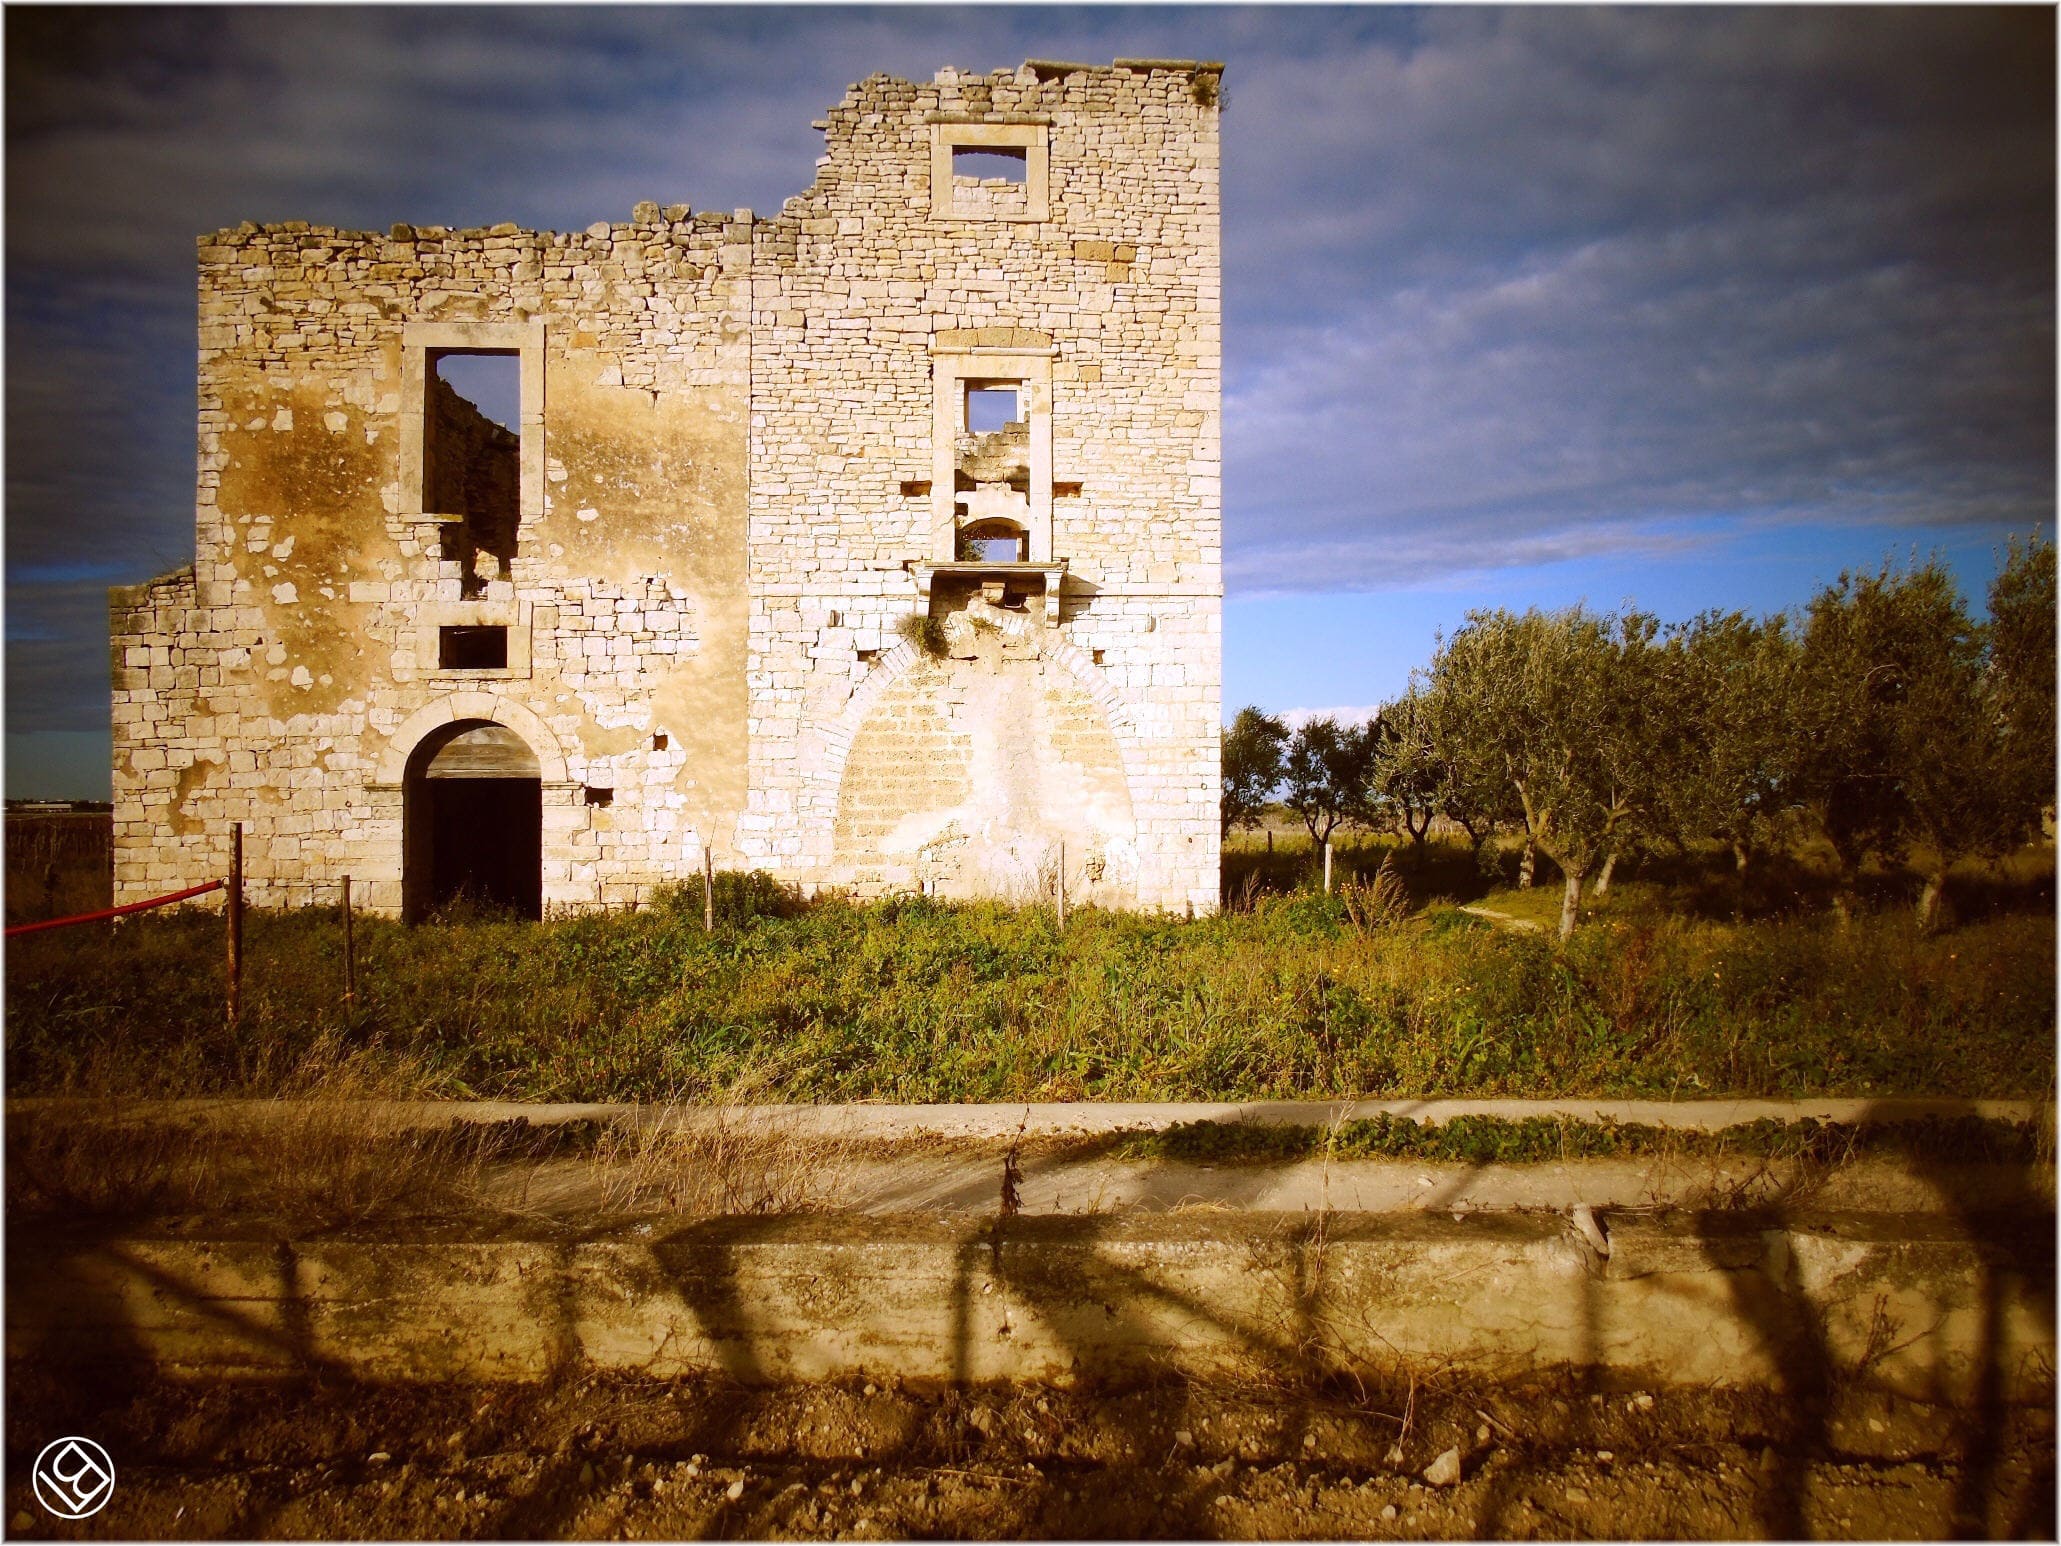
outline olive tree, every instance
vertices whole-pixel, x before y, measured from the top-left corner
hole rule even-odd
[[[1510,614],[1476,612],[1451,639],[1441,638],[1422,684],[1433,753],[1437,762],[1444,813],[1466,828],[1478,854],[1483,842],[1500,825],[1523,827],[1526,839],[1519,886],[1530,886],[1534,840],[1510,773],[1516,749],[1511,742],[1522,732],[1521,707],[1516,698],[1514,664],[1508,651]]]
[[[1714,837],[1728,846],[1741,874],[1767,840],[1785,799],[1785,775],[1795,756],[1797,644],[1784,616],[1755,620],[1738,613],[1709,611],[1671,629],[1666,642],[1671,690],[1667,697],[1673,732],[1656,738],[1653,790],[1656,824],[1677,845],[1698,837]]]
[[[1322,716],[1305,721],[1289,738],[1283,766],[1283,800],[1303,820],[1317,845],[1327,845],[1334,830],[1343,822],[1372,819],[1371,779],[1374,736],[1370,725],[1341,725],[1332,717]]]
[[[1282,721],[1250,705],[1240,710],[1230,728],[1221,734],[1222,795],[1220,810],[1222,833],[1226,838],[1236,826],[1255,827],[1280,783],[1283,769],[1283,756],[1289,733]]]
[[[1872,854],[1920,859],[1927,875],[1918,908],[1925,926],[1935,925],[1948,869],[1965,855],[2000,853],[2019,841],[2037,816],[2030,785],[2016,767],[2003,678],[1991,668],[1990,631],[1973,623],[1951,576],[1937,559],[1906,569],[1884,568],[1875,574],[1845,574],[1811,602],[1799,660],[1801,731],[1795,762],[1795,792],[1834,851],[1840,871],[1834,909],[1843,920],[1852,914],[1859,865]]]
[[[1935,562],[1911,576],[1897,598],[1914,614],[1904,657],[1896,662],[1903,683],[1888,702],[1904,804],[1903,853],[1924,863],[1925,880],[1917,909],[1922,927],[1936,928],[1949,871],[1958,859],[1972,855],[2001,856],[2031,836],[2053,794],[2054,581],[2052,547],[2040,543],[2022,550],[2015,544],[1990,593],[1991,615],[1988,625],[1972,623],[1949,576]]]
[[[1375,813],[1408,834],[1414,850],[1421,851],[1431,824],[1444,802],[1444,771],[1439,760],[1429,695],[1415,680],[1404,696],[1383,708],[1373,723],[1369,773]]]
[[[1554,613],[1473,612],[1432,663],[1432,680],[1450,710],[1452,732],[1467,737],[1478,753],[1500,759],[1529,838],[1561,868],[1565,882],[1559,934],[1566,939],[1575,926],[1584,884],[1633,816],[1638,757],[1633,730],[1649,717],[1627,688],[1622,660],[1625,638],[1636,637],[1642,650],[1650,640],[1650,623],[1642,618],[1627,626],[1577,607]]]
[[[2007,776],[2018,808],[2036,822],[2040,812],[2051,812],[2055,804],[2056,716],[2056,561],[2054,544],[2037,538],[2022,544],[2014,538],[1989,592],[1989,683],[2008,753]]]

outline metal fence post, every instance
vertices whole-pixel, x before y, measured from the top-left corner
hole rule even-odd
[[[351,885],[351,877],[347,874],[342,877],[341,892],[343,936],[344,1001],[347,1011],[355,1006],[355,973]]]
[[[225,914],[227,959],[227,1008],[229,1024],[234,1028],[240,1016],[240,984],[242,951],[243,889],[242,822],[232,823],[230,866]]]
[[[705,933],[713,934],[713,887],[712,846],[703,844],[704,918]]]

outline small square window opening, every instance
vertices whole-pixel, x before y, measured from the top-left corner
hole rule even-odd
[[[586,805],[592,807],[607,807],[612,805],[614,794],[613,787],[586,786],[584,790],[584,800]]]
[[[508,628],[501,625],[447,626],[438,628],[438,665],[443,670],[505,670],[508,666]]]

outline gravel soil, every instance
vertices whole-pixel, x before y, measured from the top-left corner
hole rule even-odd
[[[1433,1381],[1410,1391],[1297,1391],[1171,1383],[1122,1389],[828,1384],[751,1389],[722,1381],[570,1376],[548,1385],[377,1387],[336,1382],[61,1384],[19,1367],[9,1369],[6,1418],[8,1536],[23,1539],[1169,1538],[1173,1539],[2052,1538],[2055,1530],[2053,1412],[2033,1407],[1959,1412],[1852,1390],[1791,1397],[1712,1391],[1593,1390],[1572,1382],[1470,1387]],[[119,1477],[111,1503],[87,1522],[58,1523],[36,1503],[28,1476],[40,1446],[65,1433],[93,1437],[113,1455]]]

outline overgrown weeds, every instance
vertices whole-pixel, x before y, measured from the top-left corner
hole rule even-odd
[[[944,1101],[1326,1098],[1399,1096],[2046,1095],[2053,1086],[2054,927],[2051,914],[2001,910],[1940,937],[1919,934],[1902,910],[1864,916],[1844,931],[1812,915],[1748,921],[1680,916],[1657,885],[1631,881],[1563,947],[1436,907],[1403,917],[1367,895],[1256,894],[1251,911],[1186,921],[1083,909],[1058,931],[1049,909],[914,899],[808,902],[764,877],[718,876],[716,931],[703,932],[700,886],[629,914],[413,927],[367,917],[358,921],[358,1005],[342,1007],[341,937],[333,909],[248,915],[243,1017],[232,1030],[222,1016],[220,919],[196,912],[23,937],[7,949],[8,1092],[130,1096],[283,1095],[340,1058],[373,1072],[393,1094],[562,1101]]]
[[[326,1034],[280,1075],[274,1086],[283,1102],[258,1114],[258,1124],[238,1131],[202,1121],[180,1124],[111,1097],[81,1112],[15,1115],[7,1125],[7,1204],[25,1214],[80,1220],[148,1214],[214,1213],[226,1209],[324,1226],[347,1226],[380,1217],[442,1210],[475,1202],[481,1169],[495,1147],[474,1130],[423,1127],[392,1099],[419,1086],[419,1071],[411,1057],[384,1058],[345,1048]]]

